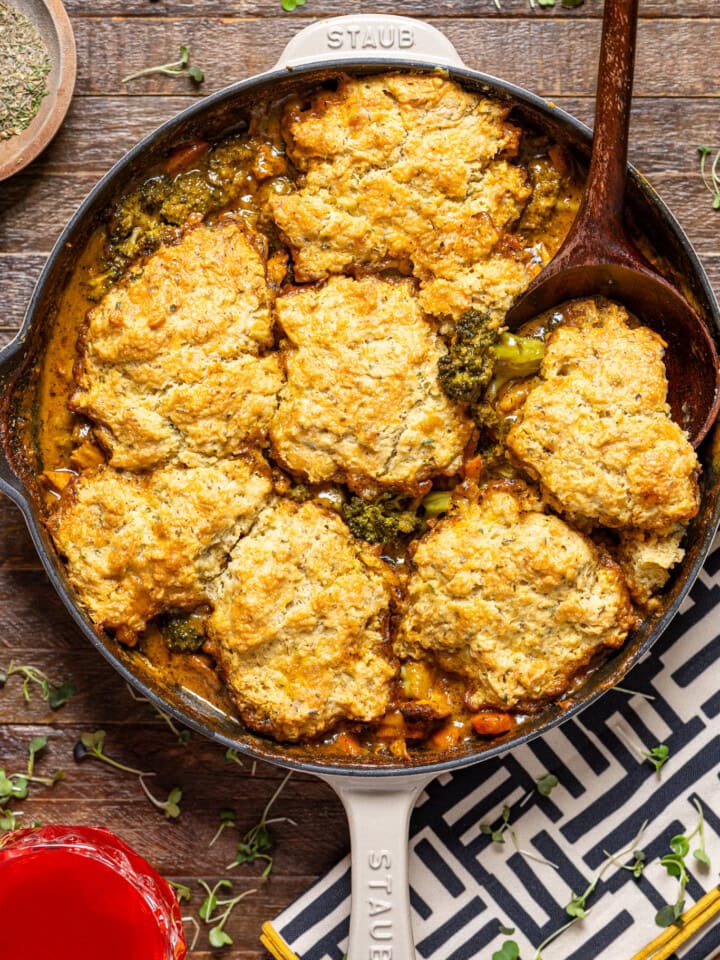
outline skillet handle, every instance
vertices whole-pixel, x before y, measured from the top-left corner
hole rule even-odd
[[[291,69],[304,64],[340,59],[385,60],[389,59],[431,63],[443,66],[464,67],[463,61],[453,45],[444,34],[429,24],[413,18],[378,14],[358,14],[320,20],[304,28],[289,42],[275,67]]]
[[[397,778],[324,776],[344,805],[349,820],[351,839],[352,884],[350,930],[347,960],[417,960],[411,924],[408,873],[408,833],[410,816],[420,791],[433,779],[424,774]]]

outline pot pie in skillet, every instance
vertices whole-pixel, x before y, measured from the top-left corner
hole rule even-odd
[[[578,208],[581,177],[564,149],[514,122],[509,106],[466,91],[437,75],[388,74],[338,81],[334,88],[257,107],[246,132],[219,141],[186,143],[115,205],[81,258],[60,303],[41,377],[41,427],[37,441],[50,531],[79,600],[95,623],[167,676],[238,714],[249,728],[283,741],[312,741],[328,751],[358,756],[451,748],[478,734],[497,733],[572,688],[651,611],[682,551],[684,528],[699,509],[698,460],[683,431],[670,419],[662,341],[620,307],[598,298],[575,301],[509,335],[502,325],[508,306],[559,248]]]

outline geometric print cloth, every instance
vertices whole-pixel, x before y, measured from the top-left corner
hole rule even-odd
[[[533,960],[538,944],[570,919],[563,910],[573,895],[584,892],[606,854],[626,850],[647,820],[646,830],[636,846],[646,853],[646,867],[640,879],[613,864],[586,903],[591,912],[543,950],[543,960],[627,960],[661,932],[653,917],[662,904],[675,902],[679,885],[658,862],[674,835],[692,831],[699,820],[693,800],[699,800],[705,816],[705,840],[712,867],[704,867],[688,854],[689,881],[685,901],[686,909],[719,881],[720,859],[720,536],[692,591],[669,628],[621,685],[654,697],[653,701],[612,689],[574,719],[508,754],[432,781],[421,795],[411,820],[411,899],[417,955],[424,960],[488,960],[508,937],[519,943],[521,960]],[[343,960],[349,924],[350,867],[347,857],[271,924],[301,960]],[[684,960],[707,960],[720,952],[720,922],[712,922],[673,955]],[[480,830],[481,822],[499,826],[504,805],[511,806],[510,822],[521,848],[555,863],[558,870],[517,853],[509,837],[500,845]],[[628,737],[646,751],[665,743],[671,752],[659,775],[626,744]],[[535,791],[520,805],[539,777],[550,771],[560,781],[547,798]],[[497,931],[499,924],[516,929],[510,937]]]

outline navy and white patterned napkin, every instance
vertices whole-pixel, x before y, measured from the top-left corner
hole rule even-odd
[[[573,720],[509,754],[434,780],[420,798],[411,822],[411,899],[418,956],[427,960],[489,960],[505,939],[498,926],[514,927],[522,958],[533,958],[538,944],[570,919],[564,910],[572,896],[585,890],[606,855],[627,849],[647,819],[646,830],[636,846],[644,850],[647,864],[639,880],[630,871],[610,866],[587,903],[590,912],[543,950],[543,960],[627,960],[662,931],[655,923],[656,910],[677,897],[678,884],[659,863],[672,836],[693,830],[698,820],[694,799],[703,806],[709,869],[688,856],[691,874],[686,893],[686,908],[719,882],[720,857],[720,536],[693,590],[670,628],[622,685],[655,697],[653,701],[613,690]],[[275,932],[301,960],[343,960],[349,921],[350,869],[347,857],[272,923]],[[708,960],[720,947],[720,922],[687,942],[676,954],[684,960]],[[511,807],[510,821],[521,849],[557,864],[557,869],[517,852],[509,835],[501,845],[480,830],[480,823],[499,824],[505,804]],[[627,745],[628,739],[648,750],[665,743],[671,753],[659,775]],[[519,804],[538,778],[551,771],[560,781],[547,798],[534,791],[524,805]]]

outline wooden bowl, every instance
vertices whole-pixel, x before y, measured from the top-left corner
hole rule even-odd
[[[12,176],[32,161],[47,145],[60,127],[69,106],[73,91],[76,73],[76,55],[74,37],[70,21],[61,0],[4,0],[8,5],[14,7],[27,17],[37,28],[47,48],[52,66],[47,76],[48,91],[36,115],[23,132],[0,142],[0,181]]]

